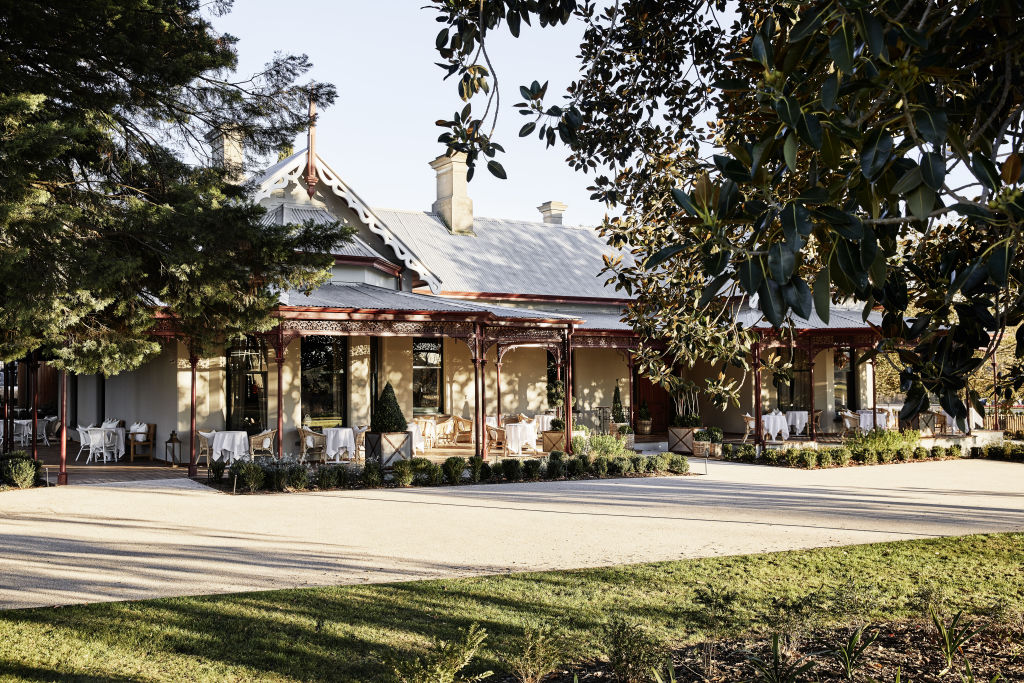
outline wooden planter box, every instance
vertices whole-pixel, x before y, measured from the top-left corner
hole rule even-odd
[[[652,420],[638,420],[637,422],[636,433],[642,435],[649,435],[652,430]]]
[[[611,434],[616,436],[620,436],[619,429],[623,426],[628,426],[628,422],[618,423],[612,422],[610,428]]]
[[[694,436],[698,428],[696,427],[668,427],[668,450],[675,453],[692,454],[694,446]]]
[[[383,433],[375,432],[366,432],[365,437],[365,453],[367,461],[378,460],[382,469],[390,468],[394,461],[413,459],[413,449],[412,434],[408,432]]]
[[[565,433],[562,431],[542,431],[542,451],[549,453],[552,451],[566,451],[566,446]]]

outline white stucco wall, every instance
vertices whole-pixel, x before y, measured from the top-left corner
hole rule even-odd
[[[576,422],[593,428],[600,427],[598,407],[611,407],[616,383],[618,380],[622,404],[629,415],[629,381],[628,364],[622,353],[614,349],[587,349],[573,350],[574,365],[573,372],[574,395],[577,399],[574,418]]]

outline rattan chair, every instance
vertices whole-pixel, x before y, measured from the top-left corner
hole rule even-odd
[[[756,426],[756,418],[752,416],[746,415],[744,417],[745,428],[745,432],[741,443],[746,443],[747,440],[752,433],[754,433]]]
[[[128,434],[129,442],[129,461],[133,463],[135,455],[140,455],[140,457],[146,457],[152,460],[155,458],[155,442],[156,424],[146,423],[147,429],[143,440],[139,441],[136,437],[138,433],[132,434]],[[141,454],[136,451],[140,448],[148,448],[148,452]]]
[[[272,456],[274,452],[275,438],[277,434],[277,430],[271,429],[262,433],[249,436],[249,449],[250,455],[254,458],[260,456]]]
[[[486,428],[487,432],[488,448],[500,448],[503,456],[508,454],[506,438],[506,431],[502,428],[489,425]]]
[[[326,462],[326,436],[322,434],[300,426],[298,429],[300,437],[300,462],[306,462],[307,456],[311,453],[314,455],[317,462]]]
[[[844,437],[848,436],[851,432],[855,434],[860,431],[860,417],[859,415],[848,410],[844,410],[840,414],[843,424],[840,436]]]
[[[210,439],[197,430],[195,435],[197,443],[197,448],[196,463],[199,464],[200,458],[206,456],[206,464],[208,468],[210,461],[212,451],[211,446]]]
[[[823,409],[817,409],[813,411],[813,428],[816,434],[821,434],[821,418],[823,413]],[[809,432],[807,436],[810,436]]]
[[[437,423],[435,428],[436,444],[455,445],[457,438],[456,423],[454,417],[450,417]]]
[[[472,443],[474,439],[474,421],[469,419],[458,416],[452,416],[455,424],[455,443],[461,441],[463,437],[466,437],[466,441]]]

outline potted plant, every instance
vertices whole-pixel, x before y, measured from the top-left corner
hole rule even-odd
[[[551,430],[542,431],[542,448],[544,452],[561,451],[566,451],[565,426],[564,420],[557,418],[551,421]]]
[[[721,457],[723,448],[724,433],[721,428],[715,426],[707,428],[710,444],[710,455],[713,457]]]
[[[618,427],[618,437],[623,440],[624,444],[627,449],[633,449],[635,445],[635,436],[632,429],[627,423]]]
[[[708,457],[711,449],[711,435],[709,431],[701,428],[694,433],[693,438],[692,452],[695,457]]]
[[[646,401],[643,401],[640,406],[638,411],[638,415],[636,433],[642,435],[649,435],[652,430],[652,418]]]
[[[395,460],[410,460],[413,456],[412,434],[408,430],[408,424],[399,405],[390,381],[381,393],[375,406],[369,431],[365,435],[366,461],[376,461],[382,469],[389,467]]]
[[[676,414],[673,418],[668,430],[668,451],[687,454],[693,454],[695,432],[701,426],[697,396],[697,388],[693,383],[680,379],[674,393],[676,408]]]
[[[612,422],[611,433],[615,435],[619,435],[622,426],[629,424],[622,404],[620,388],[618,381],[616,381],[612,403]]]

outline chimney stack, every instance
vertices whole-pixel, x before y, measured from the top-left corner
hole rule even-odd
[[[562,224],[562,218],[563,214],[567,208],[567,205],[558,201],[548,201],[537,207],[543,217],[543,222],[547,224],[558,225]]]
[[[443,155],[429,163],[436,173],[437,200],[432,205],[432,211],[440,216],[452,234],[465,235],[473,235],[473,202],[468,196],[466,153],[457,153],[452,156]]]
[[[211,144],[212,159],[215,166],[223,168],[227,171],[227,177],[232,182],[241,182],[244,178],[244,145],[241,131],[235,126],[227,125],[211,129],[206,136],[207,141]]]

